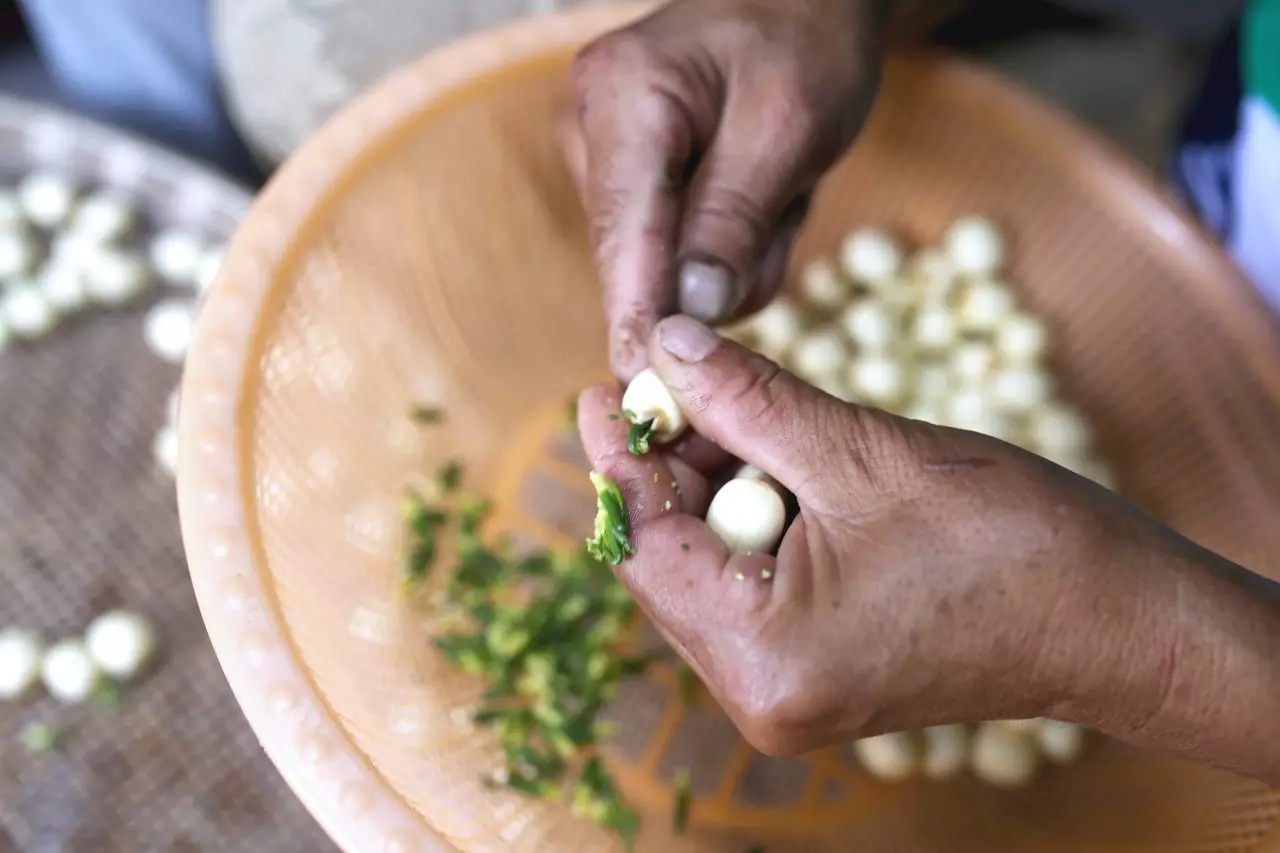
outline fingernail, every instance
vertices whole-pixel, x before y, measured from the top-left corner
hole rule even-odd
[[[735,307],[736,298],[733,273],[723,265],[714,262],[688,261],[681,266],[679,276],[679,295],[681,312],[707,322],[716,322],[727,317]]]
[[[719,337],[709,328],[693,318],[677,315],[663,320],[658,327],[658,344],[667,352],[678,360],[688,363],[699,362],[712,352],[720,342]]]

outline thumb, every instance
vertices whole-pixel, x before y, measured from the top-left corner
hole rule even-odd
[[[847,495],[854,483],[873,487],[877,479],[871,463],[879,454],[876,444],[886,440],[879,412],[845,403],[809,385],[763,357],[735,343],[722,339],[700,322],[684,316],[672,316],[657,325],[650,351],[650,360],[697,432],[742,460],[766,472],[794,494],[803,503],[820,510],[833,508],[840,494]]]

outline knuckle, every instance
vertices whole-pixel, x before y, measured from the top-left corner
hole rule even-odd
[[[691,222],[688,229],[702,239],[707,239],[714,235],[722,245],[726,236],[732,244],[741,248],[764,245],[771,214],[757,197],[743,188],[721,184],[704,188],[695,208],[691,213]]]
[[[783,430],[788,432],[794,410],[794,388],[789,376],[776,364],[761,358],[755,361],[754,368],[735,384],[731,382],[725,390],[726,402],[735,408],[743,420],[758,423],[766,430]]]
[[[754,748],[769,756],[793,755],[807,748],[813,726],[811,691],[802,678],[784,676],[767,679],[754,679],[747,684],[740,684],[730,700],[742,734]]]

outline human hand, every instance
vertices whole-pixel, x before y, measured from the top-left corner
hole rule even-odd
[[[647,343],[656,321],[676,310],[715,324],[758,310],[777,292],[784,276],[788,254],[819,178],[846,149],[868,113],[878,80],[881,58],[880,35],[890,0],[675,0],[637,23],[596,40],[579,55],[571,72],[578,110],[564,115],[559,125],[566,158],[583,199],[605,292],[612,369],[625,382],[647,365]]]
[[[1163,662],[1170,635],[1171,584],[1152,582],[1150,554],[1165,548],[1156,524],[1116,495],[1043,460],[983,435],[922,424],[838,401],[685,316],[659,322],[648,356],[696,430],[676,446],[633,457],[626,449],[627,420],[615,418],[621,395],[612,385],[590,389],[579,402],[579,426],[594,469],[617,480],[629,507],[635,553],[618,567],[619,575],[657,627],[691,665],[752,744],[766,753],[794,753],[844,738],[957,721],[1045,716],[1133,732],[1156,714],[1169,672]],[[715,482],[738,464],[716,446],[765,471],[796,496],[800,511],[774,556],[730,554],[702,520]]]

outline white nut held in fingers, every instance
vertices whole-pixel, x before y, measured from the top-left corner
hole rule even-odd
[[[930,779],[940,781],[952,778],[964,770],[968,754],[969,735],[965,726],[960,724],[951,724],[928,727],[923,730],[924,745],[923,774]]]
[[[781,361],[794,345],[803,332],[805,324],[802,312],[790,301],[781,297],[776,299],[758,313],[749,321],[762,354],[775,361]]]
[[[88,699],[93,693],[101,678],[101,672],[90,656],[83,643],[77,639],[70,639],[59,642],[47,651],[42,661],[42,680],[49,694],[64,704],[78,704]]]
[[[1036,746],[1028,734],[1014,730],[1000,723],[984,723],[978,727],[972,739],[969,760],[970,770],[981,780],[996,787],[1013,788],[1025,786],[1035,777],[1039,763],[1039,755]]]
[[[85,635],[85,645],[92,660],[106,674],[119,681],[127,681],[135,677],[148,662],[154,653],[157,645],[155,632],[150,623],[139,614],[118,609],[101,615],[90,624]]]
[[[818,382],[838,372],[848,361],[849,353],[840,335],[828,329],[824,329],[805,335],[795,343],[789,359],[796,375],[810,383]]]
[[[786,520],[786,507],[778,488],[767,480],[734,478],[722,486],[711,501],[707,511],[706,521],[711,530],[718,535],[730,551],[736,553],[767,553],[772,551],[781,540]]]
[[[1086,737],[1086,732],[1083,727],[1072,723],[1048,719],[1040,719],[1033,731],[1033,735],[1042,753],[1051,761],[1061,764],[1071,764],[1078,760],[1084,749]]]
[[[39,638],[34,632],[12,628],[0,630],[0,700],[9,700],[21,697],[39,680],[43,648]]]
[[[825,260],[818,260],[809,264],[801,273],[799,283],[800,291],[807,300],[814,305],[826,308],[834,307],[846,300],[849,294],[849,287],[838,270]]]
[[[955,221],[946,233],[944,240],[948,257],[960,272],[970,275],[990,275],[998,271],[1004,261],[1005,251],[1004,240],[998,228],[988,219],[977,216],[966,216]]]
[[[841,264],[845,272],[856,281],[866,284],[876,284],[887,281],[897,274],[903,262],[903,249],[893,237],[876,229],[864,228],[854,232],[847,237],[841,246],[840,255]]]
[[[913,738],[905,732],[894,732],[856,740],[853,745],[854,752],[863,769],[875,778],[886,781],[901,781],[907,779],[916,772],[919,762],[919,751]]]
[[[646,368],[634,377],[625,390],[621,403],[624,413],[634,422],[652,421],[653,439],[659,443],[667,443],[678,437],[687,428],[687,421],[671,392],[652,368]]]

